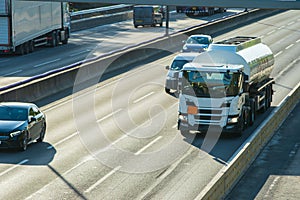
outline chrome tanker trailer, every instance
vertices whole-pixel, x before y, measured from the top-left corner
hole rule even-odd
[[[196,130],[197,131],[205,131],[214,126],[221,127],[223,132],[236,133],[240,136],[245,127],[253,124],[258,111],[265,111],[271,104],[273,91],[272,87],[274,80],[270,76],[274,62],[274,57],[272,52],[268,46],[262,43],[260,38],[252,37],[234,37],[217,43],[211,44],[207,52],[203,52],[196,57],[193,62],[185,64],[179,76],[180,82],[178,129],[182,131]]]

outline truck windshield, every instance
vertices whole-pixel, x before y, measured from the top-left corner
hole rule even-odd
[[[241,79],[242,77],[240,73],[222,72],[210,72],[188,71],[183,71],[182,88],[182,93],[199,97],[217,97],[232,96],[236,96],[241,88]]]

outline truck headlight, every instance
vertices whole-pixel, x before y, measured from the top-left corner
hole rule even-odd
[[[184,115],[179,115],[179,120],[183,122],[187,122],[188,121],[188,117]]]
[[[240,117],[229,117],[227,123],[229,124],[233,124],[238,122],[238,118]]]
[[[15,131],[11,133],[10,132],[10,137],[14,137],[19,135],[24,131]]]

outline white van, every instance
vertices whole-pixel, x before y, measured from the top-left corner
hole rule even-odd
[[[191,62],[193,61],[195,57],[199,55],[200,54],[195,52],[191,52],[189,53],[181,53],[175,56],[171,64],[171,66],[166,66],[166,68],[168,71],[166,78],[165,87],[165,91],[168,93],[170,93],[172,89],[178,91],[178,82],[179,72],[186,63]]]

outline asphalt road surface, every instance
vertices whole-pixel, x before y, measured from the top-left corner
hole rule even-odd
[[[276,81],[274,99],[271,109],[260,115],[252,127],[248,128],[241,138],[223,137],[219,139],[212,149],[205,148],[206,136],[191,133],[187,135],[181,135],[176,129],[178,98],[164,93],[164,84],[166,73],[165,66],[169,65],[174,55],[169,55],[148,63],[143,63],[133,69],[123,73],[115,74],[110,78],[105,79],[94,87],[70,95],[71,91],[36,102],[46,114],[48,126],[44,143],[31,144],[26,152],[6,151],[0,151],[0,199],[176,199],[194,199],[205,186],[218,172],[245,140],[268,114],[299,82],[300,69],[299,65],[300,39],[299,31],[300,27],[299,11],[288,11],[271,17],[257,21],[215,37],[217,41],[237,35],[256,36],[261,37],[263,42],[270,46],[275,55],[275,68],[273,72]]]

